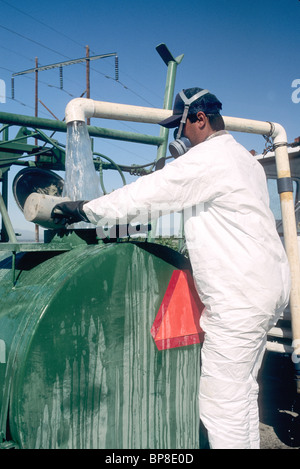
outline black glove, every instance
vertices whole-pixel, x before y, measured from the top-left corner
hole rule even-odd
[[[51,215],[55,223],[59,224],[63,223],[64,224],[70,224],[77,223],[82,221],[89,222],[89,221],[84,212],[82,206],[89,201],[84,201],[80,200],[82,201],[77,201],[63,202],[56,205],[53,207]]]

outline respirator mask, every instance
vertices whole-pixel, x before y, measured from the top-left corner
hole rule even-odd
[[[186,122],[190,106],[193,102],[210,91],[207,90],[202,90],[194,95],[190,98],[186,97],[182,90],[179,94],[181,98],[184,103],[184,111],[180,123],[179,128],[174,131],[174,138],[176,139],[169,144],[169,150],[172,157],[176,158],[186,153],[191,147],[191,143],[188,138],[182,136],[183,129]]]
[[[189,139],[181,135],[179,131],[181,129],[177,128],[174,132],[174,139],[169,145],[169,150],[172,157],[176,158],[183,155],[184,154],[191,148],[191,143]]]

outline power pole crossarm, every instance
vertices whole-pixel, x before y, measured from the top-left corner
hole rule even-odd
[[[105,54],[87,57],[80,58],[76,59],[72,59],[67,61],[51,64],[30,69],[18,72],[12,74],[12,77],[14,77],[25,74],[32,73],[38,71],[42,71],[60,67],[62,66],[66,66],[75,64],[87,61],[96,60],[101,58],[105,58],[115,56],[118,54],[116,53],[108,53],[110,54]]]

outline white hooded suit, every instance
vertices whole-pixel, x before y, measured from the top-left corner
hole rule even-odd
[[[201,318],[201,326],[206,333],[202,351],[202,364],[199,397],[200,401],[200,417],[208,431],[210,448],[259,448],[259,442],[257,397],[258,389],[256,379],[266,341],[266,333],[275,322],[288,303],[290,287],[290,276],[287,258],[279,237],[276,231],[274,218],[269,208],[269,199],[264,171],[259,162],[227,132],[222,131],[215,134],[163,168],[107,195],[86,203],[83,208],[89,220],[95,224],[137,221],[146,221],[139,214],[153,217],[165,213],[184,210],[186,241],[198,293],[206,309]]]

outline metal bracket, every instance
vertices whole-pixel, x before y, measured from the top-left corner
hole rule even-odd
[[[280,194],[284,192],[293,192],[293,182],[291,177],[285,177],[277,179],[277,185],[278,193]]]

